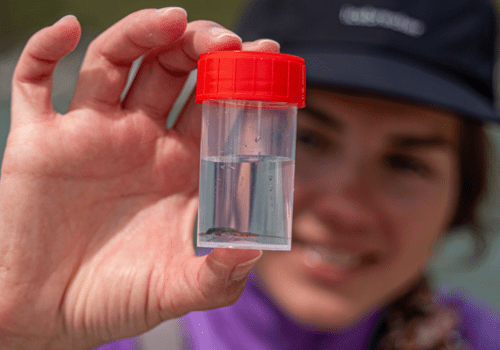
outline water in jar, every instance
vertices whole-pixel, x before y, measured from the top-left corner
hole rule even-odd
[[[225,247],[279,250],[291,250],[291,222],[293,194],[293,189],[286,187],[293,186],[294,168],[294,160],[285,157],[269,156],[246,155],[242,156],[207,157],[201,159],[200,176],[200,188],[198,228],[198,247]]]

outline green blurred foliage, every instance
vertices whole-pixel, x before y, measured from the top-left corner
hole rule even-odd
[[[96,31],[101,31],[128,14],[137,10],[145,8],[160,8],[168,6],[179,6],[185,8],[188,12],[189,20],[206,19],[214,21],[231,28],[236,16],[243,4],[243,0],[123,0],[119,1],[113,0],[104,1],[97,0],[1,0],[0,9],[0,51],[7,49],[16,43],[23,42],[38,29],[50,25],[65,15],[71,14],[76,16],[81,22],[84,32],[86,28],[91,28]]]
[[[17,43],[24,43],[30,35],[40,28],[50,25],[63,16],[69,14],[77,16],[83,26],[83,30],[90,27],[94,32],[101,31],[128,14],[134,11],[145,8],[159,8],[169,6],[179,6],[185,8],[189,15],[189,20],[206,19],[215,21],[229,28],[233,28],[235,18],[247,0],[119,0],[109,0],[105,1],[99,0],[1,0],[0,9],[0,52]],[[500,0],[493,0],[495,4],[500,10]]]

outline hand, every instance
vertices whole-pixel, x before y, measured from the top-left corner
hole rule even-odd
[[[197,205],[201,108],[191,98],[172,130],[165,127],[165,119],[188,75],[196,66],[198,56],[205,51],[236,49],[279,51],[277,43],[266,40],[242,44],[238,37],[216,23],[204,21],[187,23],[185,11],[176,7],[159,10],[144,10],[131,14],[100,35],[89,47],[68,112],[64,115],[54,112],[51,101],[52,73],[58,61],[76,46],[81,30],[76,18],[69,16],[35,34],[26,45],[14,73],[12,89],[12,123],[2,167],[0,188],[0,336],[5,349],[85,349],[113,340],[136,335],[153,327],[164,320],[180,316],[190,311],[213,308],[230,304],[238,298],[244,287],[246,274],[253,264],[248,262],[260,256],[261,251],[216,249],[206,257],[196,257],[193,250],[192,233]],[[131,65],[139,56],[145,57],[125,100],[120,100]]]

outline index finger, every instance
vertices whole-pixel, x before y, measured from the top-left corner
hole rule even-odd
[[[40,30],[30,38],[21,55],[14,71],[12,82],[12,122],[16,123],[24,121],[31,121],[30,117],[37,118],[44,116],[53,115],[52,100],[52,74],[59,60],[75,48],[80,38],[80,24],[74,16],[65,16],[53,25]]]
[[[82,65],[81,71],[70,110],[85,105],[95,105],[115,107],[119,105],[121,94],[125,86],[130,68],[134,60],[149,52],[169,45],[176,41],[184,33],[187,23],[187,15],[184,9],[177,7],[171,7],[158,10],[148,9],[135,12],[121,20],[104,32],[97,38],[90,45]]]

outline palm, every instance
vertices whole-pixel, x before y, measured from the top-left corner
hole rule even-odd
[[[12,126],[4,158],[0,188],[1,237],[0,244],[0,273],[0,289],[12,292],[0,294],[0,337],[5,333],[14,339],[34,339],[30,348],[45,348],[54,343],[65,348],[85,348],[102,342],[134,335],[149,329],[163,320],[194,310],[226,305],[236,299],[245,283],[228,279],[236,265],[255,257],[255,252],[216,250],[206,257],[198,258],[194,255],[191,235],[196,212],[199,155],[200,107],[190,101],[172,131],[165,128],[165,119],[190,70],[196,67],[196,57],[202,52],[215,49],[239,49],[242,44],[233,36],[209,36],[210,28],[216,28],[218,33],[225,31],[212,22],[194,22],[187,25],[185,16],[178,10],[159,12],[146,10],[128,17],[107,31],[92,44],[84,62],[74,97],[67,114],[61,115],[54,112],[50,103],[51,74],[57,61],[76,44],[79,27],[74,19],[67,19],[34,35],[21,57],[13,79]],[[125,101],[119,99],[132,61],[147,54]],[[266,49],[265,45],[254,44],[254,49]],[[277,50],[272,43],[269,50]]]
[[[60,241],[61,251],[50,250],[54,266],[38,266],[39,270],[31,269],[34,280],[51,273],[66,274],[60,284],[51,286],[49,293],[62,297],[51,301],[63,305],[58,316],[67,328],[86,333],[98,332],[107,313],[118,314],[120,319],[133,319],[140,324],[127,325],[136,331],[147,330],[146,325],[158,323],[162,319],[183,314],[182,294],[171,296],[181,304],[167,316],[158,313],[158,304],[170,302],[162,299],[164,291],[171,285],[186,285],[173,279],[183,278],[182,265],[186,259],[193,259],[191,232],[196,210],[198,156],[196,142],[163,127],[143,113],[118,111],[111,117],[92,111],[74,111],[54,118],[46,124],[29,124],[13,129],[9,137],[9,149],[5,156],[3,174],[10,177],[18,176],[45,189],[65,189],[63,193],[47,192],[31,199],[31,204],[41,212],[30,214],[43,217],[52,234],[52,239]],[[130,332],[117,323],[112,335]],[[41,300],[51,300],[36,290],[31,290]],[[130,307],[124,310],[123,303]]]

